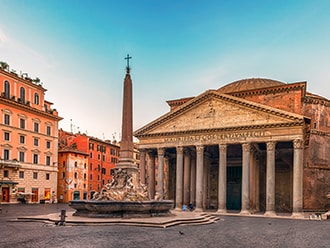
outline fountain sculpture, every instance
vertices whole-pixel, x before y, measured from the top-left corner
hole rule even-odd
[[[128,54],[126,58],[127,61],[126,74],[124,82],[123,102],[122,121],[122,138],[120,146],[119,163],[111,170],[112,181],[104,186],[101,191],[94,194],[92,200],[78,200],[70,201],[69,205],[76,210],[74,216],[97,217],[145,217],[171,215],[170,209],[173,207],[173,201],[169,200],[151,200],[148,193],[146,186],[140,183],[139,173],[139,169],[134,162],[133,155],[134,148],[133,144],[132,111],[132,81],[130,75],[129,59],[131,58]]]

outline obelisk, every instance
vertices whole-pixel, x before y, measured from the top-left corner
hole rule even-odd
[[[119,159],[118,163],[116,164],[116,168],[121,169],[126,169],[128,173],[132,176],[133,182],[135,186],[139,185],[138,169],[134,162],[134,157],[133,128],[133,109],[132,86],[132,82],[130,74],[129,60],[132,58],[128,54],[125,59],[127,60],[126,75],[124,80],[123,95],[122,122],[122,136],[120,144],[120,148]]]

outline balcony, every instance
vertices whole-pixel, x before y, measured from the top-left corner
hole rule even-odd
[[[12,168],[16,170],[18,170],[20,167],[21,169],[21,165],[19,161],[15,160],[8,160],[0,159],[0,168]]]

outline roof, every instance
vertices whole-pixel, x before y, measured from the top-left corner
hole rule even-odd
[[[229,93],[243,91],[258,89],[263,88],[285,85],[285,84],[286,83],[275,80],[263,78],[251,78],[247,79],[244,79],[233,82],[226,85],[222,87],[217,90],[219,93]]]

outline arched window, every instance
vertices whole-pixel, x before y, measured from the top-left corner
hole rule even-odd
[[[38,93],[35,93],[34,96],[34,104],[39,105],[39,97]]]
[[[22,103],[25,103],[25,91],[24,87],[21,87],[20,90],[20,98]]]
[[[8,81],[5,81],[4,84],[4,93],[6,98],[9,99],[10,97],[10,85]]]

